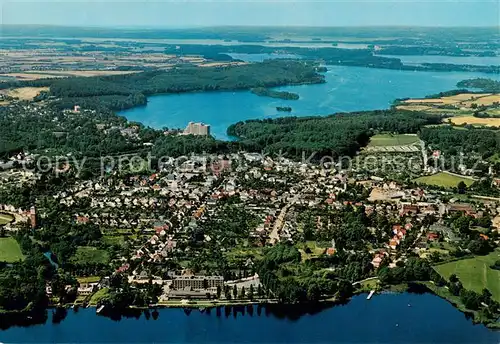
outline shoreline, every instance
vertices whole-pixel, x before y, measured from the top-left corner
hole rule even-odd
[[[89,305],[85,307],[79,304],[51,305],[42,310],[38,310],[0,311],[0,317],[4,326],[0,326],[0,330],[4,330],[14,326],[20,326],[25,327],[48,323],[48,311],[53,311],[53,317],[59,317],[62,311],[61,321],[66,315],[68,310],[73,309],[75,313],[81,308],[91,308],[96,310],[96,316],[102,316],[117,320],[123,316],[134,315],[139,315],[143,312],[157,311],[163,309],[182,309],[188,314],[197,309],[201,312],[216,310],[219,312],[223,309],[235,308],[243,311],[249,307],[270,307],[284,315],[299,316],[313,310],[322,310],[339,305],[348,305],[354,297],[369,293],[365,288],[355,292],[348,299],[342,300],[332,296],[313,302],[298,303],[294,304],[280,303],[277,299],[256,300],[224,301],[216,301],[202,300],[183,303],[179,301],[168,303],[164,302],[142,307],[130,306],[124,309],[111,309],[97,314],[98,305]],[[376,289],[376,294],[397,294],[410,293],[423,294],[427,293],[444,300],[451,304],[456,310],[461,312],[474,324],[483,324],[489,331],[500,332],[500,321],[493,322],[488,319],[481,318],[478,311],[469,310],[455,300],[446,296],[442,288],[433,285],[428,281],[412,282],[389,286],[381,289]]]

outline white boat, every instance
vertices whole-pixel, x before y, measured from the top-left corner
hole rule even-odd
[[[375,292],[375,290],[374,290],[370,291],[370,292],[366,299],[369,300],[371,299]]]
[[[106,307],[103,305],[99,307],[96,311],[97,315],[98,314]]]

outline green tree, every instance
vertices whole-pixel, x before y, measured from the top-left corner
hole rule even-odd
[[[464,181],[460,181],[457,186],[458,193],[460,194],[464,194],[466,191],[467,190],[467,186]]]
[[[234,299],[237,299],[238,297],[238,290],[236,285],[234,285],[233,288],[233,295]]]

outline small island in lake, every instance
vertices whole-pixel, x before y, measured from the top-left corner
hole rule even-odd
[[[285,112],[291,112],[292,110],[292,108],[290,107],[285,107],[280,106],[276,107],[277,112],[278,111]]]
[[[265,96],[273,98],[277,98],[287,100],[297,100],[300,98],[298,94],[293,93],[284,91],[274,91],[263,87],[259,87],[257,88],[253,88],[252,87],[251,92],[259,96]]]

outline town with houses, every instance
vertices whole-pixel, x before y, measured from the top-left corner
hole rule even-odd
[[[89,141],[88,151],[57,156],[57,150],[34,151],[23,150],[2,157],[0,161],[0,244],[10,245],[9,257],[3,258],[7,264],[23,261],[46,268],[51,278],[44,278],[45,293],[50,305],[58,307],[96,307],[98,312],[134,307],[211,307],[260,303],[294,303],[344,300],[357,293],[374,293],[416,282],[448,300],[470,296],[464,291],[467,281],[458,281],[454,273],[442,267],[484,255],[496,266],[500,234],[500,200],[495,193],[500,184],[496,176],[496,165],[481,160],[481,171],[460,164],[458,171],[446,172],[444,164],[437,163],[443,156],[440,151],[411,135],[412,144],[361,149],[348,167],[343,162],[292,159],[285,156],[243,151],[216,153],[194,153],[181,150],[175,142],[168,148],[179,153],[154,165],[144,157],[162,140],[182,139],[185,146],[192,140],[212,140],[209,125],[191,122],[185,130],[165,129],[159,133],[136,123],[76,106],[58,113],[38,103],[13,102],[9,108],[17,113],[11,117],[26,120],[41,115],[51,117],[52,135],[56,137],[69,136],[75,122],[87,121],[89,137],[78,137],[73,144],[79,146],[79,141]],[[488,291],[474,299],[476,321],[490,320],[498,314],[497,305]],[[106,145],[122,145],[132,152],[84,160],[85,154],[101,149],[92,137],[99,135]],[[437,175],[453,178],[454,182],[446,187],[427,182],[427,178]],[[487,195],[470,186],[480,184],[493,195]],[[385,164],[384,159],[403,161],[403,165]],[[139,169],[132,161],[139,157]],[[498,290],[492,290],[493,297],[498,297]],[[475,288],[473,298],[482,291]],[[147,139],[153,133],[157,141]]]
[[[320,232],[332,226],[330,215],[349,207],[367,217],[377,216],[385,218],[390,229],[367,227],[372,235],[379,237],[376,243],[366,241],[360,250],[369,252],[373,272],[385,263],[390,269],[410,255],[425,257],[445,252],[442,248],[460,244],[460,237],[449,227],[448,220],[456,215],[493,219],[492,238],[481,232],[479,240],[492,241],[498,246],[499,200],[489,199],[466,201],[451,197],[452,192],[430,189],[422,186],[408,187],[398,182],[364,174],[316,164],[297,162],[283,158],[277,160],[254,153],[241,152],[228,155],[192,155],[181,163],[175,159],[166,162],[161,169],[150,174],[123,175],[111,170],[105,177],[88,180],[74,180],[73,184],[51,195],[54,201],[71,212],[72,221],[79,226],[95,225],[102,229],[104,238],[125,238],[128,256],[116,256],[107,262],[117,267],[112,273],[126,275],[130,285],[155,284],[162,287],[157,304],[191,303],[195,300],[231,300],[230,295],[220,291],[237,289],[236,295],[241,295],[241,289],[257,291],[262,285],[254,265],[265,248],[283,244],[296,245],[304,255],[309,257],[334,256],[343,248],[336,247],[335,237],[329,238]],[[248,232],[234,238],[231,233],[221,233],[204,229],[209,221],[230,221],[227,209],[235,205],[247,215]],[[37,231],[37,219],[45,216],[33,206],[29,209],[18,209],[8,204],[0,204],[0,213],[12,215],[13,222],[5,224],[4,229],[10,233],[28,224],[32,230]],[[209,264],[191,264],[192,260],[209,259],[203,249],[204,244],[244,263],[237,268],[227,271],[225,276],[212,270]],[[108,289],[110,276],[90,278],[82,276],[77,288],[77,300],[89,303],[100,290]],[[17,181],[36,183],[38,174],[11,169],[1,174],[2,183]],[[306,240],[305,230],[306,222],[302,216],[305,209],[318,209],[312,220],[315,241]],[[35,157],[19,156],[13,159],[31,160]],[[72,174],[71,168],[66,168],[63,173]],[[47,293],[51,295],[51,288],[47,285]],[[233,257],[240,251],[242,257]]]

